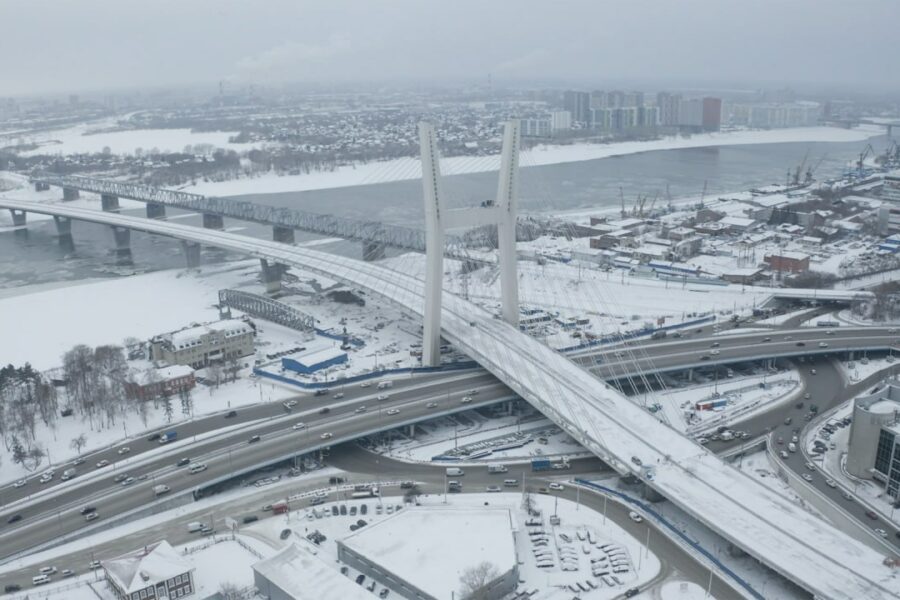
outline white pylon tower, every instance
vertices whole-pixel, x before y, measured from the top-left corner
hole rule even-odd
[[[504,320],[514,326],[518,326],[518,286],[516,252],[516,234],[520,135],[519,120],[505,122],[498,187],[496,201],[483,206],[451,210],[445,209],[436,135],[432,124],[421,122],[419,128],[425,209],[426,271],[422,361],[424,366],[437,366],[440,362],[440,329],[443,265],[444,231],[448,229],[496,224],[498,229],[498,264],[500,271],[502,314]]]

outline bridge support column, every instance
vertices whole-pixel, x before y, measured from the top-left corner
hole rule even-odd
[[[41,181],[38,181],[34,182],[34,189],[39,192],[41,191],[45,191],[49,190],[50,186],[48,183]]]
[[[660,502],[666,499],[665,497],[652,488],[645,484],[642,484],[642,497],[647,500],[651,502]]]
[[[63,201],[72,201],[77,199],[80,197],[80,193],[78,189],[74,188],[69,188],[63,187]]]
[[[54,220],[56,227],[58,237],[67,237],[71,238],[72,235],[71,230],[71,220],[70,218],[54,215]]]
[[[362,253],[363,260],[369,262],[379,260],[385,258],[385,245],[378,242],[371,242],[367,241],[362,243],[363,244]]]
[[[273,241],[290,244],[295,244],[295,232],[293,228],[275,225],[273,228]]]
[[[27,214],[25,211],[21,211],[13,209],[9,209],[12,217],[14,227],[26,227]]]
[[[202,224],[203,228],[219,230],[224,230],[224,221],[222,216],[220,215],[208,213],[203,213],[202,218]]]
[[[115,238],[116,248],[117,263],[122,264],[130,264],[132,261],[132,252],[130,244],[131,229],[124,227],[111,226]]]
[[[407,435],[410,439],[414,439],[415,435],[415,424],[409,424],[407,427]]]
[[[103,211],[118,211],[120,207],[119,204],[119,200],[118,196],[110,194],[101,194],[101,206]]]
[[[687,376],[687,380],[690,382],[694,381],[693,380],[693,376],[694,372],[693,368],[689,369],[688,368]]]
[[[265,284],[267,293],[275,293],[281,291],[282,276],[286,270],[286,266],[279,263],[270,262],[265,259],[260,259],[261,267],[261,281]]]
[[[188,268],[196,268],[200,266],[201,262],[201,246],[199,243],[182,240],[181,244],[186,258],[186,263]]]
[[[146,217],[153,219],[164,219],[166,216],[166,208],[164,204],[153,202],[148,202],[146,205]]]

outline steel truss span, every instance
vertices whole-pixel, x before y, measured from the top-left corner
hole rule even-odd
[[[447,293],[442,304],[442,330],[445,338],[477,362],[620,473],[633,473],[676,505],[761,562],[821,598],[836,600],[896,600],[900,595],[900,576],[884,565],[885,555],[862,544],[763,484],[742,473],[712,453],[672,429],[572,361],[463,298]],[[424,281],[376,264],[304,248],[213,230],[74,207],[12,200],[0,200],[0,208],[47,214],[124,227],[210,245],[314,272],[351,285],[363,287],[420,316],[424,315]],[[652,467],[652,477],[648,476],[646,467]]]
[[[137,183],[100,179],[71,175],[40,174],[32,177],[32,181],[65,188],[158,204],[194,212],[220,215],[224,217],[291,229],[296,229],[320,235],[370,243],[419,252],[425,252],[425,233],[421,230],[373,221],[362,221],[334,216],[225,198],[211,197],[175,190],[164,189]],[[459,237],[447,236],[444,247],[446,257],[483,263],[484,259],[474,259],[468,255],[465,243]]]
[[[313,332],[315,328],[315,318],[285,303],[267,297],[244,291],[228,289],[223,289],[218,292],[220,306],[234,308],[255,317],[281,325],[302,332]]]

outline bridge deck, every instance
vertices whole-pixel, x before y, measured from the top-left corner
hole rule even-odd
[[[573,362],[465,300],[446,293],[442,321],[444,336],[562,427],[603,460],[621,472],[638,472],[632,456],[655,469],[652,486],[674,503],[765,564],[822,598],[885,600],[900,597],[900,577],[882,564],[883,556],[812,515],[778,493],[757,482],[662,423]],[[3,199],[0,207],[60,216],[126,227],[215,246],[307,269],[370,290],[420,315],[424,308],[424,283],[410,276],[358,260],[213,230],[70,207]]]

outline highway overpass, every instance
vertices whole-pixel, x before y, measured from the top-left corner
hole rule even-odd
[[[752,479],[662,423],[578,365],[466,300],[446,293],[442,313],[442,334],[448,341],[475,360],[618,472],[635,474],[675,504],[766,565],[820,597],[881,600],[900,596],[900,582],[883,563],[884,557],[827,524],[779,494]],[[319,273],[354,286],[361,286],[417,314],[423,315],[424,291],[423,281],[376,264],[218,231],[57,205],[51,206],[8,200],[0,206],[126,227],[223,248]]]

